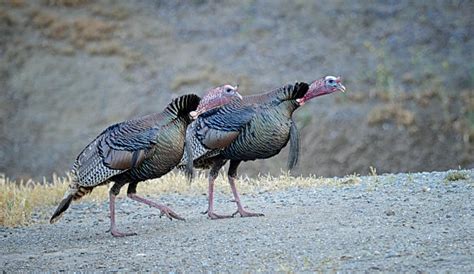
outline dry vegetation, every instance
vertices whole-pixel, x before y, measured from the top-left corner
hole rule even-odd
[[[46,11],[42,8],[34,7],[29,13],[30,19],[30,25],[34,30],[38,31],[47,38],[55,41],[46,45],[52,53],[65,56],[72,56],[79,52],[84,51],[90,55],[99,56],[115,56],[123,58],[123,66],[127,69],[137,65],[146,65],[147,63],[142,54],[123,45],[123,41],[115,38],[115,33],[120,30],[119,25],[116,21],[125,20],[128,16],[127,10],[120,7],[105,7],[98,4],[89,7],[94,17],[89,16],[69,17],[61,17],[57,11]],[[44,4],[51,5],[73,7],[86,3],[88,1],[50,1]],[[0,18],[5,18],[11,21],[7,15],[3,16],[0,12]]]
[[[189,86],[195,85],[195,84],[203,82],[207,82],[215,86],[222,84],[222,79],[233,79],[237,82],[232,84],[238,84],[240,90],[250,93],[254,89],[253,84],[251,80],[248,76],[242,75],[231,75],[223,72],[212,65],[208,65],[202,69],[197,72],[192,74],[182,75],[178,75],[171,83],[171,88],[173,91],[177,91]]]
[[[449,182],[452,181],[465,180],[469,179],[469,177],[467,173],[462,171],[452,171],[448,173],[445,178],[445,181]]]
[[[89,2],[89,0],[44,0],[43,2],[48,5],[55,6],[74,7],[85,4]]]
[[[114,20],[124,20],[128,18],[129,14],[127,10],[120,7],[115,6],[109,7],[104,8],[104,7],[97,5],[91,8],[92,13],[95,15]]]
[[[23,0],[6,0],[5,3],[6,4],[13,7],[20,8],[24,6],[25,6],[25,1]]]
[[[1,26],[5,26],[10,27],[16,24],[15,19],[7,12],[3,10],[0,10],[0,24]]]
[[[410,126],[415,123],[415,117],[414,113],[410,111],[403,108],[402,106],[394,104],[386,105],[374,108],[369,114],[368,123],[371,125],[382,123],[384,122],[395,121],[397,125]]]
[[[0,0],[0,32],[3,37],[3,60],[0,64],[2,87],[0,103],[0,124],[9,129],[0,138],[0,150],[5,156],[0,164],[0,171],[16,178],[40,177],[69,168],[65,163],[48,159],[45,155],[53,155],[60,159],[76,154],[86,133],[90,138],[110,123],[155,111],[157,104],[169,99],[170,93],[197,92],[226,82],[239,85],[243,94],[255,93],[294,80],[310,80],[326,73],[341,74],[350,92],[323,98],[295,112],[295,119],[300,125],[303,147],[301,173],[317,172],[327,176],[352,173],[365,173],[367,166],[375,162],[379,172],[432,170],[472,165],[474,152],[474,106],[472,66],[469,61],[470,25],[469,1],[424,3],[405,3],[332,2],[323,6],[314,1],[280,2],[229,2],[224,5],[211,1],[142,1],[132,4],[128,1],[52,0],[27,1],[22,0]],[[286,160],[285,156],[280,156],[248,168],[248,174],[254,175],[262,171],[276,173]],[[56,119],[59,109],[65,109],[72,102],[77,111],[94,110],[100,118],[88,121],[87,115],[73,115],[74,111],[69,112],[60,119]],[[210,20],[208,12],[216,8],[224,15]],[[340,20],[330,22],[325,18],[332,12],[338,13]],[[34,111],[12,111],[28,104],[34,107]],[[122,109],[123,102],[134,102],[119,115],[116,109]],[[384,149],[383,142],[393,146],[393,150]],[[355,134],[348,135],[343,131],[349,127]],[[44,93],[51,97],[55,100],[43,100]],[[86,101],[75,101],[76,96],[84,97]],[[70,83],[64,84],[62,79],[70,77]],[[32,150],[29,144],[40,144]],[[45,69],[50,61],[53,69]],[[39,128],[31,131],[31,123]],[[331,99],[341,104],[333,105]],[[179,17],[187,20],[171,20]],[[330,58],[332,52],[337,59]]]
[[[41,222],[46,222],[53,208],[60,202],[70,182],[70,178],[54,176],[51,182],[44,180],[40,182],[31,180],[18,182],[12,181],[0,173],[0,206],[2,210],[0,216],[0,226],[6,226],[11,227],[28,225],[32,223],[32,214],[39,214]],[[239,189],[242,194],[282,190],[292,187],[310,187],[330,184],[335,185],[359,184],[361,180],[358,176],[353,175],[342,178],[318,178],[313,176],[307,177],[292,177],[287,174],[283,174],[279,177],[263,176],[251,179],[247,177],[239,179]],[[198,195],[205,194],[207,190],[207,178],[201,173],[190,185],[182,174],[171,173],[161,178],[140,183],[138,187],[138,193],[155,196],[165,193],[178,193],[184,195]],[[108,200],[108,187],[99,187],[79,202],[90,201],[99,203]],[[216,191],[231,194],[224,176],[219,176],[216,185]],[[126,191],[122,191],[121,195],[125,195]]]

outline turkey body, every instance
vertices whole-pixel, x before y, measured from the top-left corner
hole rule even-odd
[[[299,135],[295,123],[292,118],[292,114],[299,106],[295,100],[304,95],[307,90],[307,83],[298,83],[294,85],[288,85],[263,94],[244,97],[242,102],[236,102],[203,114],[188,127],[187,134],[193,147],[189,149],[193,155],[193,167],[200,169],[210,169],[216,160],[236,160],[245,161],[270,158],[279,153],[287,144],[290,139],[290,153],[288,167],[293,168],[298,158],[299,148]],[[228,141],[219,146],[207,146],[205,140],[212,137],[204,136],[207,132],[206,127],[223,133]],[[188,160],[187,150],[178,167],[182,168]]]
[[[115,182],[117,188],[129,183],[131,184],[129,188],[138,182],[154,178],[158,178],[166,174],[174,168],[179,162],[183,154],[186,128],[189,123],[186,119],[179,118],[171,121],[167,124],[161,126],[159,130],[163,132],[155,136],[153,147],[146,153],[146,158],[141,162],[139,166],[130,169],[120,174],[114,176],[109,180]]]
[[[114,183],[110,190],[111,232],[113,236],[123,236],[134,235],[134,233],[121,233],[115,227],[115,199],[124,185],[128,184],[127,196],[132,199],[160,209],[162,214],[170,218],[183,219],[164,205],[160,205],[136,195],[136,186],[141,181],[160,177],[166,174],[178,164],[183,155],[186,127],[190,123],[189,112],[194,110],[198,107],[200,100],[199,96],[190,94],[182,96],[173,100],[162,112],[149,115],[140,118],[119,123],[109,127],[105,130],[80,153],[73,165],[72,171],[73,179],[64,198],[49,221],[52,223],[58,220],[69,206],[72,200],[77,200],[86,194],[91,192],[95,187],[112,182]]]
[[[245,161],[270,158],[278,154],[287,144],[290,137],[290,130],[293,123],[291,116],[297,105],[290,101],[286,101],[276,105],[255,105],[256,113],[249,122],[244,125],[240,133],[234,141],[221,152],[222,157],[228,160],[236,160]]]
[[[243,161],[269,158],[277,154],[291,141],[289,166],[296,164],[299,146],[297,129],[292,117],[293,112],[300,106],[295,100],[303,97],[308,90],[308,85],[304,83],[297,83],[293,85],[288,85],[264,94],[245,98],[242,103],[229,104],[215,111],[203,114],[194,122],[190,126],[187,131],[186,157],[188,173],[192,173],[192,166],[199,168],[210,168],[209,177],[209,204],[206,212],[211,219],[227,218],[236,215],[219,215],[213,212],[213,185],[219,171],[226,162],[230,160],[228,175],[229,182],[238,208],[237,213],[244,217],[259,216],[264,214],[247,212],[240,203],[240,199],[235,184],[238,165]]]

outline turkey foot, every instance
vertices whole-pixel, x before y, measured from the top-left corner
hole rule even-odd
[[[266,216],[262,213],[257,213],[249,212],[243,209],[241,209],[239,208],[236,212],[232,214],[232,218],[233,217],[237,214],[240,214],[241,217],[259,217]]]
[[[169,218],[171,221],[173,218],[175,219],[184,221],[185,219],[181,217],[176,213],[168,207],[163,205],[159,205],[156,207],[160,209],[160,218],[163,216],[165,216]]]
[[[137,235],[137,233],[131,232],[121,232],[114,228],[110,230],[110,231],[112,235],[112,236],[116,237],[120,237],[133,236]]]
[[[158,208],[161,212],[160,217],[161,219],[161,216],[165,216],[172,220],[173,218],[178,220],[182,220],[184,221],[185,219],[181,217],[176,213],[168,207],[164,205],[158,204],[154,202],[139,196],[134,193],[129,193],[127,196],[133,200],[146,204],[152,207]]]
[[[109,229],[105,232],[109,232],[113,235],[111,236],[118,237],[134,236],[139,234],[132,232],[122,232],[118,231],[115,227],[110,229]]]
[[[217,214],[212,211],[208,210],[205,211],[200,213],[205,214],[207,214],[209,219],[214,220],[220,219],[233,218],[233,215],[221,215]]]

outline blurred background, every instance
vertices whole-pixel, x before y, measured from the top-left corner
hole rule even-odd
[[[49,177],[53,172],[63,175],[71,166],[78,153],[108,125],[160,110],[174,97],[191,92],[202,95],[206,89],[226,83],[239,84],[242,95],[260,93],[298,80],[308,82],[326,75],[341,75],[348,91],[314,99],[294,114],[302,137],[301,162],[295,174],[326,176],[342,176],[354,173],[367,174],[371,166],[381,172],[412,172],[474,167],[474,1],[320,1],[306,0],[284,1],[207,1],[203,0],[173,1],[1,0],[0,8],[0,172],[17,179]],[[277,176],[285,168],[288,152],[286,148],[275,158],[246,163],[240,170],[241,174],[271,173]]]

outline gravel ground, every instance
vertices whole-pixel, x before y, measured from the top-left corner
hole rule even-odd
[[[474,170],[468,170],[469,180],[445,181],[446,172],[387,175],[361,178],[361,182],[291,189],[242,196],[243,202],[250,210],[264,212],[267,216],[258,218],[240,218],[212,221],[199,213],[206,207],[206,197],[202,195],[188,196],[173,194],[162,195],[159,199],[187,219],[183,222],[158,218],[159,212],[125,198],[118,201],[118,226],[124,230],[134,230],[139,236],[114,239],[108,232],[108,204],[79,203],[74,205],[57,225],[39,224],[23,228],[0,228],[1,248],[0,266],[2,271],[67,271],[72,270],[127,271],[277,271],[352,270],[410,271],[434,271],[438,270],[474,272],[474,222],[473,189]],[[217,193],[216,208],[218,213],[232,213],[235,205],[229,201],[230,196]]]

